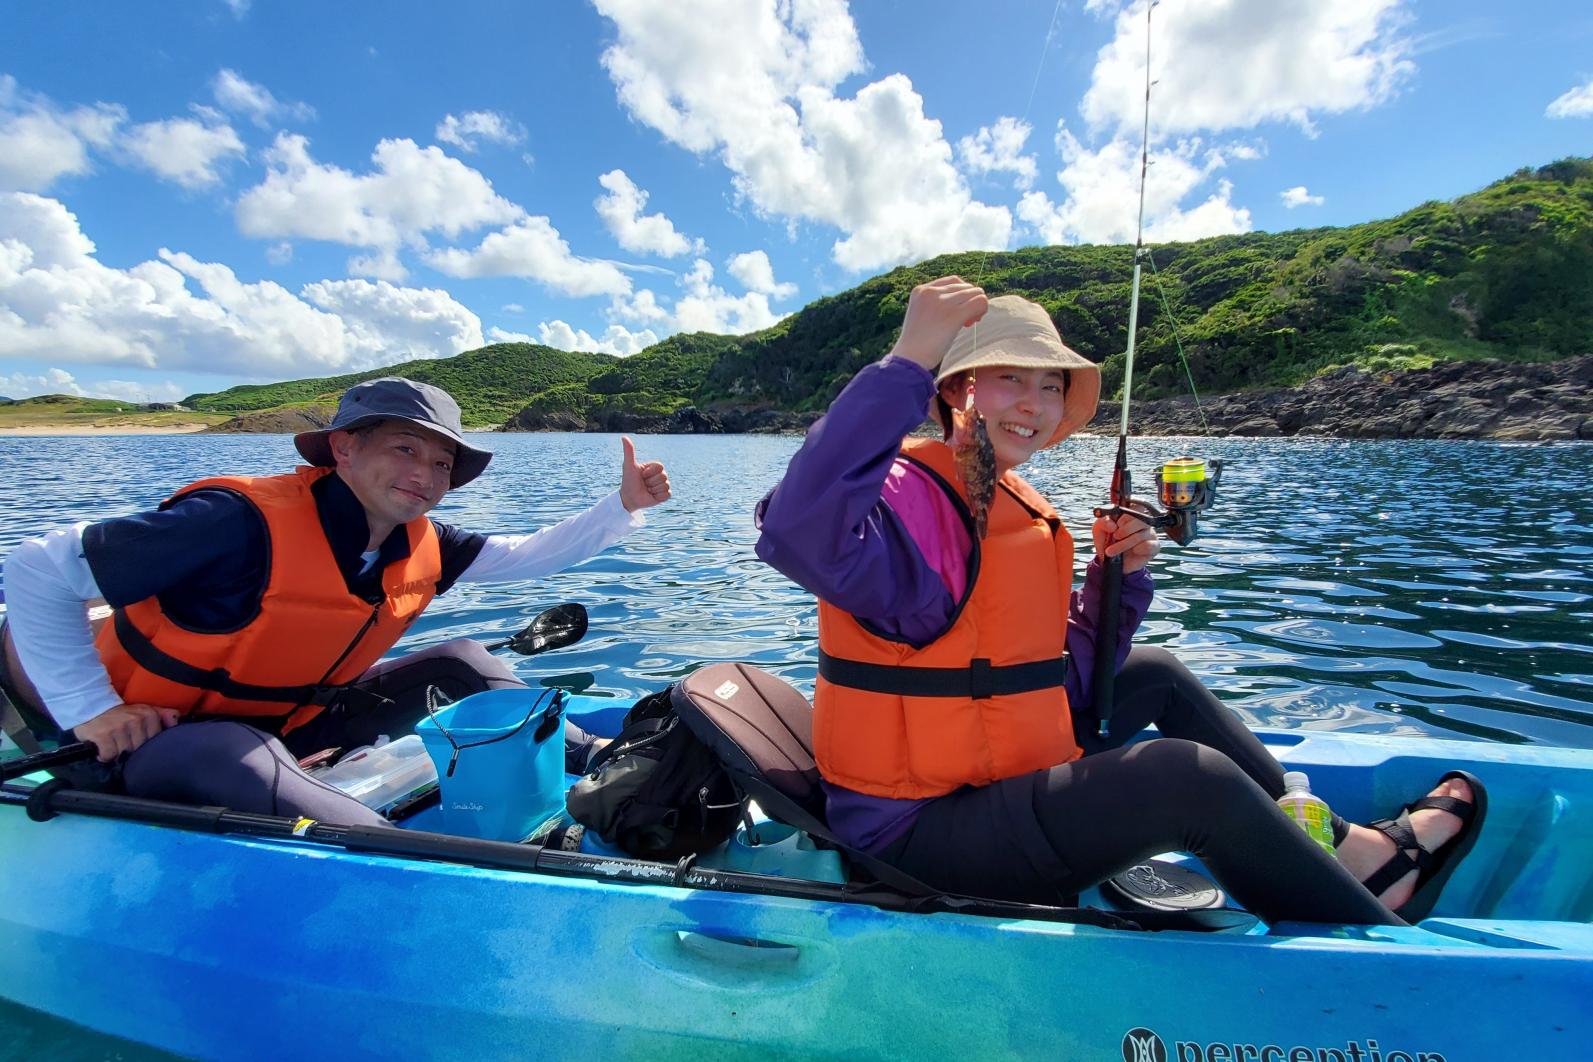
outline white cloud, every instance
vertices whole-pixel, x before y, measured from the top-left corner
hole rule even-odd
[[[247,13],[251,5],[251,0],[223,0],[235,18],[241,20]]]
[[[1323,196],[1310,194],[1306,186],[1294,186],[1280,193],[1281,200],[1286,208],[1291,209],[1306,205],[1313,206],[1321,205],[1326,201]]]
[[[1298,0],[1212,0],[1206,3],[1158,6],[1154,30],[1151,154],[1145,201],[1146,238],[1156,240],[1185,240],[1251,229],[1249,208],[1234,204],[1232,184],[1215,176],[1229,161],[1251,161],[1265,155],[1265,141],[1258,139],[1210,145],[1188,134],[1253,128],[1267,122],[1288,122],[1313,137],[1315,117],[1377,106],[1392,98],[1414,70],[1414,45],[1404,32],[1410,21],[1409,0],[1342,0],[1329,4]],[[1130,242],[1135,236],[1145,69],[1145,0],[1090,0],[1086,9],[1113,21],[1113,39],[1099,51],[1081,108],[1093,136],[1088,146],[1059,123],[1057,147],[1064,164],[1057,177],[1064,193],[1059,203],[1043,190],[1024,194],[1015,212],[1028,229],[1049,242]],[[1282,194],[1290,207],[1321,202],[1302,187]]]
[[[280,120],[308,121],[316,117],[314,108],[305,103],[280,101],[262,85],[251,82],[229,68],[222,68],[212,80],[212,93],[219,106],[229,112],[243,115],[259,127],[265,128]]]
[[[1334,114],[1372,107],[1389,100],[1416,68],[1409,58],[1413,45],[1401,32],[1410,19],[1408,0],[1222,0],[1208,3],[1163,4],[1157,8],[1154,29],[1154,76],[1158,82],[1152,102],[1153,132],[1159,135],[1253,127],[1266,121],[1285,121],[1313,134],[1312,114]],[[1091,83],[1080,108],[1093,129],[1126,132],[1141,125],[1144,93],[1145,0],[1117,1],[1114,39],[1098,53]],[[1091,7],[1103,11],[1109,5],[1098,0]]]
[[[658,342],[658,336],[648,328],[633,333],[619,324],[611,324],[600,339],[583,330],[574,328],[560,319],[538,324],[541,344],[563,350],[613,354],[624,357],[636,353]]]
[[[663,325],[670,320],[670,312],[658,303],[656,294],[651,289],[640,289],[632,295],[616,298],[611,306],[611,312],[620,319],[644,323],[651,322]]]
[[[514,276],[534,279],[553,292],[571,296],[626,295],[632,290],[631,280],[611,262],[577,257],[546,216],[524,217],[510,227],[488,234],[474,250],[451,248],[433,252],[427,256],[428,263],[445,274],[466,278],[497,276]]]
[[[23,398],[51,394],[63,394],[81,397],[106,398],[139,404],[157,402],[173,402],[189,393],[172,381],[144,381],[104,380],[81,384],[72,373],[52,366],[40,374],[16,373],[0,377],[0,392],[11,398]]]
[[[961,138],[957,146],[958,155],[965,169],[975,173],[1011,172],[1014,176],[1014,185],[1021,190],[1031,188],[1036,178],[1038,170],[1036,159],[1031,155],[1023,155],[1022,150],[1032,128],[1027,122],[1005,116],[998,119],[994,126],[983,127],[974,135]]]
[[[0,190],[45,191],[59,178],[85,174],[92,170],[91,149],[154,172],[158,176],[192,189],[210,186],[219,180],[217,165],[225,158],[243,156],[245,147],[223,115],[209,107],[194,107],[197,118],[183,117],[143,123],[124,129],[128,114],[123,106],[103,103],[64,109],[42,95],[21,93],[14,78],[0,74]]]
[[[739,335],[769,327],[786,316],[770,310],[768,293],[751,291],[739,296],[733,296],[713,283],[714,271],[710,263],[698,258],[690,272],[679,280],[685,293],[676,300],[671,316],[672,332],[706,332]]]
[[[447,356],[481,344],[480,319],[441,291],[400,288],[358,280],[326,281],[305,286],[297,296],[274,282],[243,282],[226,266],[162,248],[158,258],[123,270],[102,265],[74,216],[57,200],[24,193],[0,194],[0,357],[234,373],[257,379],[355,370],[388,364],[401,357]]]
[[[488,330],[486,337],[489,342],[496,343],[506,343],[510,342],[521,343],[536,343],[537,339],[526,333],[509,331],[495,326]]]
[[[500,308],[505,312],[515,314],[523,313],[525,309],[523,305],[516,303],[506,303]]]
[[[370,249],[373,253],[350,261],[353,272],[401,281],[406,273],[397,256],[401,247],[425,248],[427,233],[437,232],[451,238],[487,225],[512,222],[524,214],[520,207],[497,195],[486,177],[435,147],[421,148],[409,139],[382,140],[373,153],[374,171],[357,175],[339,167],[318,163],[311,157],[307,138],[282,132],[265,156],[270,171],[262,183],[246,191],[237,201],[236,216],[242,233],[261,238],[310,238]]]
[[[242,157],[245,152],[244,145],[229,124],[184,118],[138,124],[128,130],[120,144],[138,163],[163,178],[190,189],[206,187],[219,182],[217,163],[228,157]]]
[[[771,309],[770,300],[786,298],[796,292],[796,285],[776,282],[766,253],[760,250],[731,257],[730,270],[749,290],[738,297],[714,283],[714,267],[700,257],[677,281],[681,291],[671,306],[664,306],[655,292],[647,288],[614,296],[609,307],[610,323],[600,337],[559,320],[538,324],[539,342],[562,349],[600,352],[628,356],[658,342],[661,337],[683,332],[710,332],[720,334],[743,334],[771,326],[786,316]],[[520,335],[495,328],[491,334],[505,339]],[[616,318],[637,327],[617,323]]]
[[[779,283],[775,281],[772,265],[766,252],[761,249],[732,256],[728,263],[729,272],[750,291],[765,293],[777,301],[796,295],[797,285],[793,283]]]
[[[103,103],[66,109],[58,107],[45,97],[21,92],[13,76],[0,74],[0,190],[44,191],[60,178],[85,174],[92,168],[88,149],[110,147],[120,124],[126,120],[125,108]]]
[[[524,142],[527,133],[524,127],[507,116],[493,111],[472,111],[457,117],[450,113],[437,126],[434,134],[439,141],[452,144],[467,152],[473,153],[478,149],[480,141],[512,146]]]
[[[939,123],[924,116],[923,102],[907,78],[897,73],[865,86],[850,100],[833,94],[842,81],[866,68],[857,32],[843,0],[709,0],[691,5],[658,4],[652,0],[596,0],[598,9],[617,25],[617,41],[603,53],[603,63],[629,113],[673,142],[699,154],[716,153],[731,172],[737,191],[763,215],[835,225],[844,235],[832,245],[833,259],[850,270],[865,270],[959,249],[1006,246],[1012,224],[1008,210],[975,201],[953,162]]]
[[[268,262],[273,265],[286,265],[292,261],[294,253],[293,245],[285,240],[266,247],[265,254]]]
[[[408,276],[408,270],[399,258],[396,248],[379,249],[369,255],[355,255],[348,260],[347,267],[351,275],[401,284]]]
[[[650,194],[636,186],[623,170],[616,169],[599,176],[598,181],[609,193],[594,201],[594,207],[608,230],[625,250],[635,253],[648,253],[668,257],[675,257],[692,252],[701,253],[704,245],[700,239],[692,240],[678,232],[669,218],[661,213],[641,215]]]
[[[373,283],[362,279],[323,280],[305,285],[299,293],[305,301],[340,318],[354,346],[360,350],[385,351],[377,360],[379,364],[388,364],[416,357],[446,356],[483,345],[479,318],[441,289],[400,287],[383,281]]]
[[[1027,192],[1017,207],[1018,217],[1047,243],[1124,243],[1133,241],[1138,213],[1139,146],[1126,139],[1115,139],[1095,150],[1084,147],[1064,125],[1058,123],[1057,146],[1065,165],[1057,176],[1067,196],[1055,205],[1044,191]],[[1154,149],[1145,192],[1146,238],[1159,241],[1196,239],[1212,235],[1249,231],[1253,226],[1249,210],[1231,203],[1232,185],[1219,180],[1215,191],[1197,206],[1186,210],[1180,204],[1203,185],[1223,163],[1220,153],[1205,152],[1197,138]]]
[[[1574,87],[1552,101],[1546,109],[1545,116],[1553,118],[1593,117],[1593,78],[1585,84]]]

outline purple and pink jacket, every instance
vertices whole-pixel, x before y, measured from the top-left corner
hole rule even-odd
[[[902,438],[924,421],[935,389],[931,373],[908,359],[890,357],[859,372],[810,431],[779,484],[757,505],[755,517],[761,533],[755,550],[760,558],[818,597],[920,647],[944,634],[965,584],[971,541],[949,498],[925,474],[897,458]],[[877,854],[906,833],[928,800],[899,800],[860,793],[826,782],[828,822],[838,838],[853,847]],[[1090,704],[1102,567],[1097,559],[1089,564],[1082,589],[1072,592],[1067,647],[1073,662],[1065,685],[1070,703],[1080,712]],[[1153,594],[1151,577],[1144,569],[1124,576],[1117,664],[1120,668]]]

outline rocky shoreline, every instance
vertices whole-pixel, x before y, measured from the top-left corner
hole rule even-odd
[[[1374,373],[1347,367],[1316,377],[1298,388],[1234,393],[1206,398],[1200,404],[1211,434],[1247,437],[1319,436],[1358,439],[1482,439],[1535,441],[1593,439],[1593,354],[1547,363],[1514,363],[1491,361],[1447,362],[1426,370]],[[1202,434],[1201,418],[1191,397],[1134,402],[1130,414],[1134,432],[1146,435]],[[1104,402],[1089,428],[1101,434],[1115,433],[1120,411],[1116,402]]]
[[[656,415],[609,412],[584,418],[571,413],[532,413],[525,411],[510,420],[502,430],[514,432],[541,431],[685,434],[784,434],[805,432],[819,417],[819,413],[795,413],[771,409],[749,410],[728,409],[712,411],[686,407],[667,415]]]
[[[276,433],[295,434],[305,431],[317,430],[329,426],[336,411],[335,406],[308,406],[297,409],[246,413],[225,422],[206,429],[207,433]]]
[[[1483,439],[1543,441],[1593,439],[1593,354],[1547,363],[1449,362],[1424,370],[1376,373],[1345,367],[1312,379],[1298,388],[1240,392],[1208,397],[1200,403],[1211,434],[1245,437],[1330,437],[1360,439]],[[820,415],[776,410],[704,409],[687,407],[667,415],[610,412],[584,417],[570,412],[520,413],[501,428],[507,432],[606,432],[682,434],[781,434],[805,432]],[[1136,435],[1203,434],[1192,397],[1135,402],[1130,415]],[[246,415],[206,430],[214,432],[295,432],[327,426],[335,409],[328,405]],[[1096,434],[1115,434],[1119,407],[1108,400],[1086,430]]]

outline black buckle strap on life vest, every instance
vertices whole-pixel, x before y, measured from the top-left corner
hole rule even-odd
[[[1070,665],[1067,654],[1059,657],[1013,665],[995,666],[986,658],[973,659],[967,668],[939,668],[891,666],[834,657],[820,650],[818,674],[833,685],[869,692],[901,696],[985,699],[995,696],[1008,696],[1064,687]]]
[[[346,685],[329,685],[267,686],[244,683],[233,680],[226,668],[202,669],[165,653],[140,631],[122,609],[113,612],[114,630],[121,645],[139,666],[159,677],[177,684],[213,692],[229,700],[270,702],[299,706],[312,705],[325,706],[346,689]]]

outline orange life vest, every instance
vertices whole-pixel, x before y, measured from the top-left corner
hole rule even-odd
[[[214,477],[188,485],[165,502],[168,506],[192,491],[218,488],[234,492],[250,502],[265,520],[271,554],[266,584],[254,616],[241,628],[221,634],[189,630],[164,613],[156,596],[117,610],[100,631],[95,645],[123,702],[175,708],[185,716],[214,715],[258,717],[261,727],[287,732],[315,717],[338,690],[357,679],[393,645],[434,596],[442,564],[437,534],[429,519],[421,517],[406,524],[410,556],[389,564],[382,573],[383,598],[374,603],[350,593],[322,528],[311,485],[331,469],[300,467],[295,473],[268,477]]]
[[[983,543],[973,536],[966,491],[957,474],[952,449],[942,442],[912,438],[903,444],[902,457],[933,474],[963,516],[973,538],[967,584],[948,631],[922,649],[883,634],[823,600],[819,605],[820,668],[815,695],[814,742],[818,767],[826,780],[859,792],[892,798],[933,798],[965,785],[984,785],[1079,758],[1065,689],[1067,620],[1073,568],[1073,541],[1050,504],[1016,474],[1008,471],[998,482]]]

